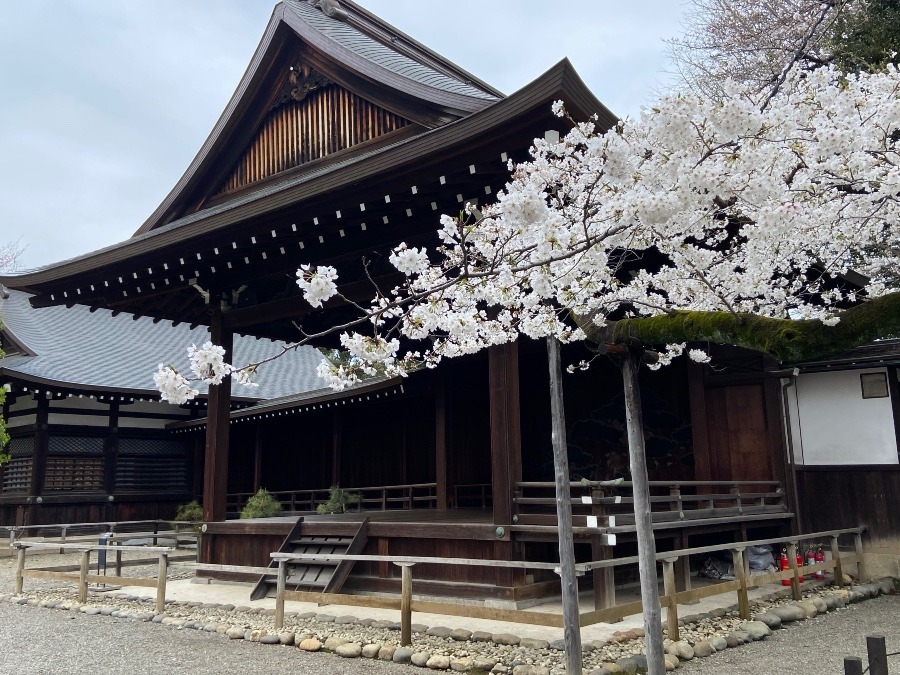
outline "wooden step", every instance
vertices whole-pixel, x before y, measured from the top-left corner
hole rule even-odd
[[[320,588],[325,588],[330,578],[326,579],[317,579],[313,580],[300,577],[289,576],[286,580],[286,586],[291,587],[304,586]]]
[[[292,539],[288,543],[293,546],[311,546],[315,545],[320,546],[349,546],[353,539],[345,537],[316,537],[303,537]]]
[[[308,567],[336,567],[341,562],[338,560],[312,560],[304,562],[299,562],[288,565],[287,569],[290,571],[294,569]]]

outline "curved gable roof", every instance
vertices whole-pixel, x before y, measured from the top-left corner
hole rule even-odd
[[[236,148],[247,144],[264,113],[275,73],[290,68],[291,43],[301,42],[317,67],[352,91],[364,87],[368,90],[355,92],[365,96],[381,90],[384,99],[376,96],[375,103],[424,125],[423,129],[448,123],[482,109],[503,97],[501,93],[408,37],[390,25],[347,0],[342,3],[343,19],[332,18],[306,0],[285,0],[276,6],[265,32],[234,94],[204,144],[177,184],[135,234],[148,232],[187,214],[202,198],[198,191],[212,191],[207,176],[218,173]],[[410,107],[418,106],[423,110],[420,118],[410,114]]]

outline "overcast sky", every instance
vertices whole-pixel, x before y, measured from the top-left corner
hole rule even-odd
[[[235,89],[271,16],[275,0],[29,0],[5,3],[0,18],[0,244],[18,239],[25,248],[18,267],[35,268],[116,243],[131,236],[172,188],[199,149]],[[590,88],[616,115],[634,115],[667,84],[670,68],[663,39],[678,34],[686,0],[360,0],[364,7],[504,92],[511,94],[567,55]]]

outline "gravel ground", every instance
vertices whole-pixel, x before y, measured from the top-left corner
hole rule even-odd
[[[847,656],[858,656],[863,658],[865,669],[866,635],[882,635],[886,637],[888,653],[900,651],[900,596],[892,595],[875,598],[777,630],[765,640],[715,654],[709,658],[692,660],[677,671],[686,675],[756,675],[785,672],[791,675],[838,675],[843,673],[843,659]],[[900,672],[900,655],[888,658],[890,672]]]
[[[254,675],[258,673],[302,673],[306,675],[333,675],[337,673],[384,675],[400,675],[421,669],[367,659],[346,660],[331,654],[310,654],[293,647],[266,646],[193,630],[174,630],[167,626],[103,617],[98,617],[0,602],[0,673],[13,675],[126,674]]]
[[[368,659],[349,660],[325,653],[309,654],[293,647],[266,646],[243,640],[228,640],[221,635],[113,617],[102,617],[0,601],[0,674],[61,673],[145,673],[238,674],[295,672],[308,673],[412,673],[412,667]],[[888,651],[900,651],[900,596],[882,596],[776,631],[769,639],[681,664],[684,675],[743,673],[758,675],[789,667],[793,675],[842,672],[842,659],[848,655],[864,655],[866,635],[881,634],[888,638]],[[187,608],[183,602],[166,609],[168,616],[196,618],[271,629],[271,618],[226,613],[213,609]],[[75,599],[71,583],[28,579],[26,589],[42,597],[64,602]],[[0,598],[12,588],[14,560],[0,558]],[[448,653],[446,640],[419,635],[414,642],[420,648],[436,653]],[[143,612],[153,608],[145,603],[109,599],[110,609]],[[78,556],[50,556],[28,566],[72,564]],[[360,643],[393,641],[396,636],[374,635],[363,641],[360,635],[344,635]],[[335,630],[372,631],[351,626],[321,625],[327,635],[344,636]],[[156,569],[131,568],[129,575],[152,575]],[[323,633],[298,620],[296,630]],[[497,656],[509,664],[500,652],[513,648],[481,645],[499,652]],[[641,640],[622,645],[627,649],[640,650]],[[900,670],[900,656],[891,658],[891,665]],[[688,638],[697,627],[683,628]],[[586,674],[597,664],[586,664]],[[455,643],[451,651],[466,645]],[[716,621],[730,623],[726,616]]]

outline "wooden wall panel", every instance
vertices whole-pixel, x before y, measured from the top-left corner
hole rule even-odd
[[[880,466],[798,468],[797,475],[799,499],[799,509],[804,530],[810,532],[861,526],[867,526],[866,537],[875,539],[896,538],[900,535],[900,466]]]
[[[336,85],[331,85],[312,92],[302,101],[290,101],[272,111],[263,124],[257,135],[219,191],[224,194],[292,168],[317,160],[404,127],[411,122],[401,116],[391,113]]]

